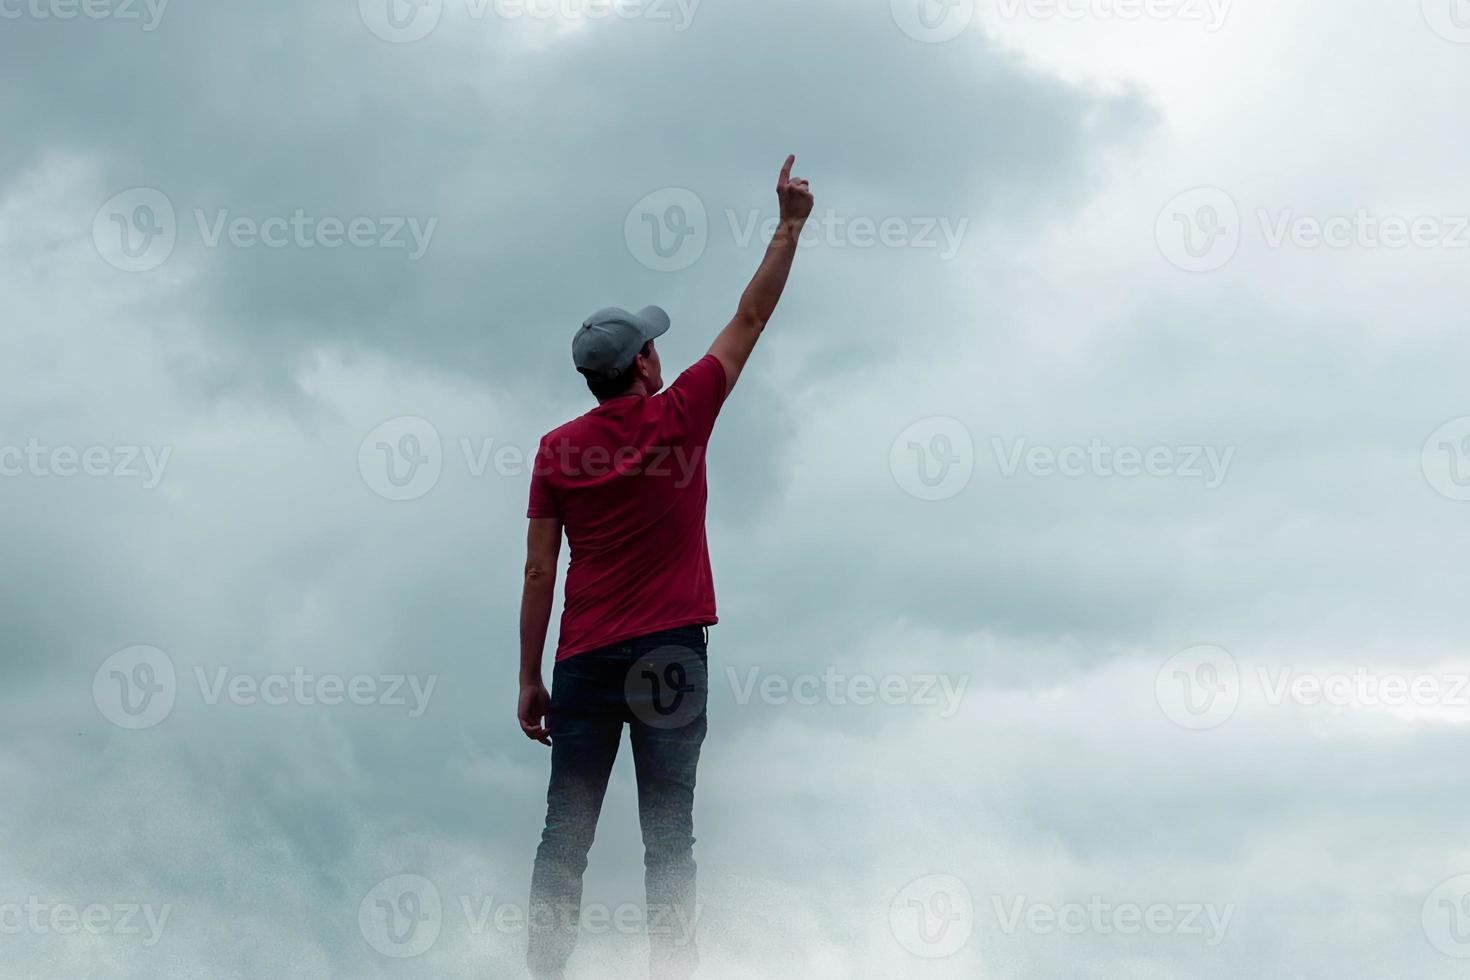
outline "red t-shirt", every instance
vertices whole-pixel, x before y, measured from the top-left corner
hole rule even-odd
[[[540,442],[530,488],[529,518],[558,518],[564,526],[571,553],[556,660],[636,636],[681,626],[713,624],[718,621],[704,524],[707,496],[705,453],[712,428],[726,393],[726,376],[720,361],[708,354],[685,371],[669,388],[652,396],[631,395],[614,398],[547,434]]]

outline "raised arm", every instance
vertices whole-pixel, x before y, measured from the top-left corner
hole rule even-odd
[[[735,316],[717,337],[709,350],[723,365],[727,380],[727,392],[732,389],[782,294],[794,259],[801,231],[813,208],[814,200],[807,180],[790,177],[795,158],[793,154],[787,158],[780,173],[777,188],[780,216],[778,227],[756,274],[742,296]]]
[[[520,692],[518,702],[518,721],[527,737],[549,744],[549,716],[550,698],[542,677],[542,657],[554,596],[556,571],[562,538],[562,525],[558,518],[531,518],[529,523],[525,572],[520,620]]]

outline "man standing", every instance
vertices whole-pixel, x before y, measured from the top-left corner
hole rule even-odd
[[[697,763],[706,728],[707,627],[718,622],[704,526],[707,492],[704,454],[716,418],[783,292],[813,197],[807,181],[790,177],[794,157],[787,157],[777,184],[780,222],[759,269],[706,356],[681,374],[665,392],[655,340],[671,326],[667,314],[653,306],[634,314],[610,307],[588,317],[573,338],[573,361],[599,403],[595,409],[545,435],[539,446],[530,489],[528,548],[522,606],[519,723],[527,737],[553,746],[546,821],[531,883],[528,965],[536,978],[560,978],[578,935],[583,873],[624,723],[630,727],[643,843],[652,975],[659,980],[691,977],[697,964],[692,809]],[[542,660],[563,530],[570,544],[570,562],[551,693],[542,681]]]

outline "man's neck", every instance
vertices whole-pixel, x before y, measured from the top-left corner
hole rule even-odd
[[[599,400],[599,404],[601,405],[618,398],[624,398],[632,396],[643,397],[647,397],[649,392],[646,384],[640,379],[633,384],[629,389],[618,395]]]

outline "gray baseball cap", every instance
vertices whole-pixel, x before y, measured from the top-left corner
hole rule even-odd
[[[613,306],[600,310],[586,319],[573,338],[572,349],[574,364],[578,370],[605,378],[613,378],[630,367],[645,344],[665,333],[670,328],[670,319],[666,312],[657,306],[649,306],[634,314]]]

